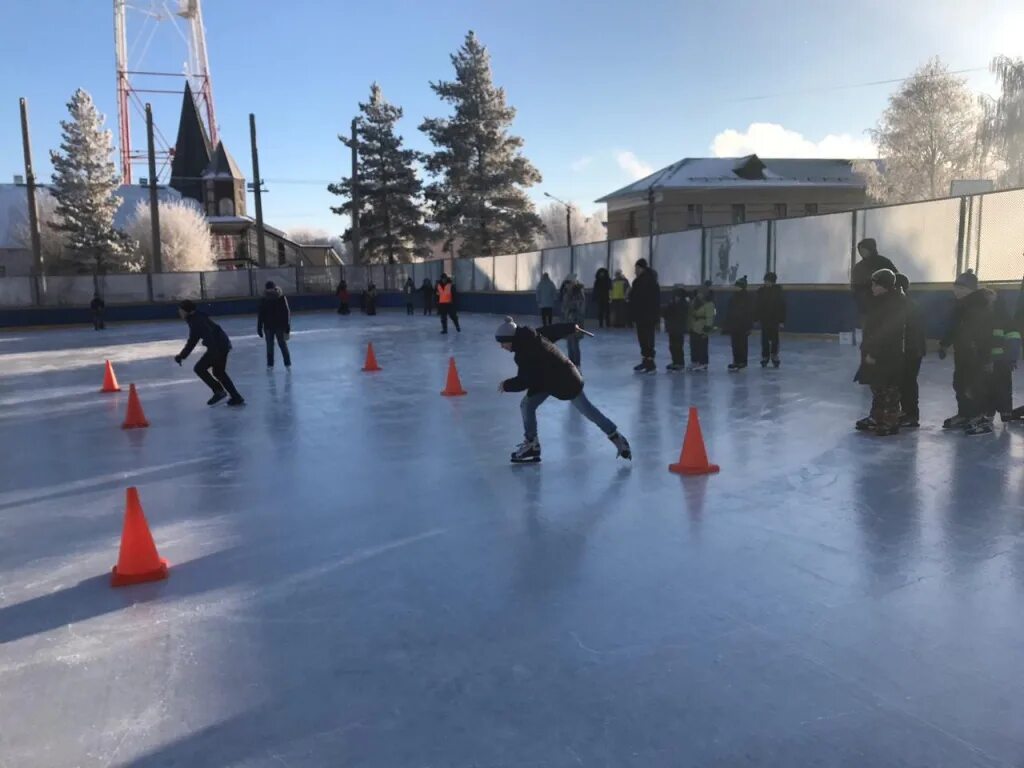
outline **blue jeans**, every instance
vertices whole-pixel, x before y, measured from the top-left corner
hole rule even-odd
[[[569,402],[585,417],[591,421],[607,435],[611,436],[617,432],[617,426],[589,401],[583,391],[578,396]],[[533,395],[527,394],[521,401],[521,409],[523,420],[525,437],[528,441],[537,439],[537,430],[536,409],[550,396],[546,393],[538,393]]]

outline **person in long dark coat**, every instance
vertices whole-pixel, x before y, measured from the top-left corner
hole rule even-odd
[[[778,285],[776,272],[766,272],[764,279],[764,285],[758,289],[756,296],[756,317],[761,326],[761,367],[765,369],[770,361],[776,369],[780,366],[780,330],[784,327],[786,320],[786,302],[782,287]]]
[[[733,357],[733,361],[728,367],[729,372],[737,372],[746,368],[748,363],[749,337],[753,327],[755,318],[754,296],[747,291],[748,284],[747,277],[743,276],[735,282],[737,290],[732,296],[726,311],[724,330],[730,335]]]
[[[906,320],[904,346],[904,364],[900,388],[900,428],[915,428],[920,426],[919,390],[918,379],[923,359],[927,351],[925,324],[920,308],[909,295],[910,281],[904,274],[896,274],[897,288],[904,296],[906,303]]]
[[[641,363],[634,367],[634,371],[640,373],[652,373],[656,372],[655,355],[655,335],[657,326],[660,321],[660,289],[657,272],[650,268],[646,259],[641,258],[636,262],[635,269],[636,275],[628,299],[630,314],[636,325],[636,331],[642,357]]]
[[[879,436],[896,435],[899,431],[900,403],[900,387],[903,375],[907,303],[896,287],[896,275],[891,269],[881,269],[872,276],[871,285],[872,298],[865,318],[861,351],[861,365],[854,380],[871,388],[872,396],[871,414],[856,423],[859,430],[872,431]]]
[[[612,280],[606,268],[601,268],[596,271],[592,294],[597,308],[599,328],[611,327],[611,298]]]
[[[434,288],[429,278],[425,277],[419,289],[423,296],[423,315],[428,316],[432,314],[434,301]]]

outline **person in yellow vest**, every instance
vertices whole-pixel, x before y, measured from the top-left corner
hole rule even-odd
[[[627,295],[630,285],[621,270],[616,270],[615,277],[611,284],[610,294],[611,306],[611,320],[614,327],[621,328],[626,326],[626,305]]]
[[[442,326],[442,334],[448,334],[448,320],[450,317],[457,331],[462,333],[455,307],[455,285],[446,273],[442,273],[436,288],[437,306]]]

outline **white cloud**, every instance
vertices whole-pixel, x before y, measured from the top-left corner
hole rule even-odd
[[[637,180],[645,177],[653,173],[654,169],[650,165],[639,159],[635,153],[631,151],[619,151],[616,156],[616,160],[619,167],[628,173],[633,180]]]
[[[877,148],[868,137],[857,137],[846,134],[829,134],[819,141],[813,141],[796,132],[774,123],[751,123],[745,132],[728,129],[717,134],[712,141],[711,150],[715,157],[733,157],[754,154],[769,158],[825,158],[848,159],[875,158],[878,154]]]
[[[594,158],[591,156],[584,156],[577,159],[570,164],[570,169],[574,172],[578,173],[583,171],[589,167],[592,163]]]

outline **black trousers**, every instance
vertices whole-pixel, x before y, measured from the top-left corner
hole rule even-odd
[[[208,349],[197,362],[193,370],[201,380],[215,393],[226,391],[233,399],[242,399],[226,371],[227,359],[230,350],[212,350]]]
[[[541,325],[544,326],[553,324],[553,308],[549,307],[543,307],[540,309],[541,315]]]
[[[423,315],[428,316],[432,314],[432,302],[430,298],[425,298],[423,310]]]
[[[1012,402],[1013,389],[1012,376],[1012,370],[1007,363],[995,362],[989,378],[989,395],[985,410],[986,415],[993,417],[996,413],[1003,414],[1009,414],[1013,411]]]
[[[457,314],[453,307],[449,304],[440,304],[438,307],[438,311],[441,321],[443,333],[447,333],[448,329],[448,320],[451,319],[457,331],[461,331]]]
[[[745,332],[740,333],[735,333],[731,334],[731,344],[734,364],[746,366],[748,362],[749,334]]]
[[[105,329],[105,324],[104,317],[102,312],[93,312],[93,318],[94,330],[101,330]]]
[[[669,332],[669,349],[672,362],[675,365],[685,365],[684,348],[683,348],[685,333],[679,333]],[[692,347],[691,349],[691,358],[692,356]]]
[[[657,321],[647,320],[636,320],[636,331],[642,357],[646,359],[652,359],[656,356],[655,343],[655,333]]]
[[[337,314],[342,315],[346,315],[350,314],[350,309],[349,302],[345,301],[339,301],[338,309],[337,310]]]
[[[406,307],[407,311],[407,315],[411,316],[414,315],[414,306],[411,300],[407,302]]]
[[[920,418],[919,401],[919,390],[918,379],[922,361],[922,358],[907,358],[904,362],[900,387],[900,406],[903,413],[908,417],[916,421]]]
[[[277,330],[264,328],[264,333],[266,345],[267,359],[267,363],[268,367],[274,365],[274,348],[275,340],[281,351],[282,358],[285,366],[290,368],[291,362],[290,354],[286,338],[286,332],[283,330]]]
[[[598,314],[599,328],[612,327],[611,316],[611,305],[610,300],[603,300],[598,302],[598,306],[597,310]]]
[[[779,358],[780,340],[779,327],[763,326],[761,333],[761,357],[762,361],[775,360]]]
[[[690,333],[690,348],[691,364],[696,365],[705,365],[709,364],[709,337],[704,334]]]

